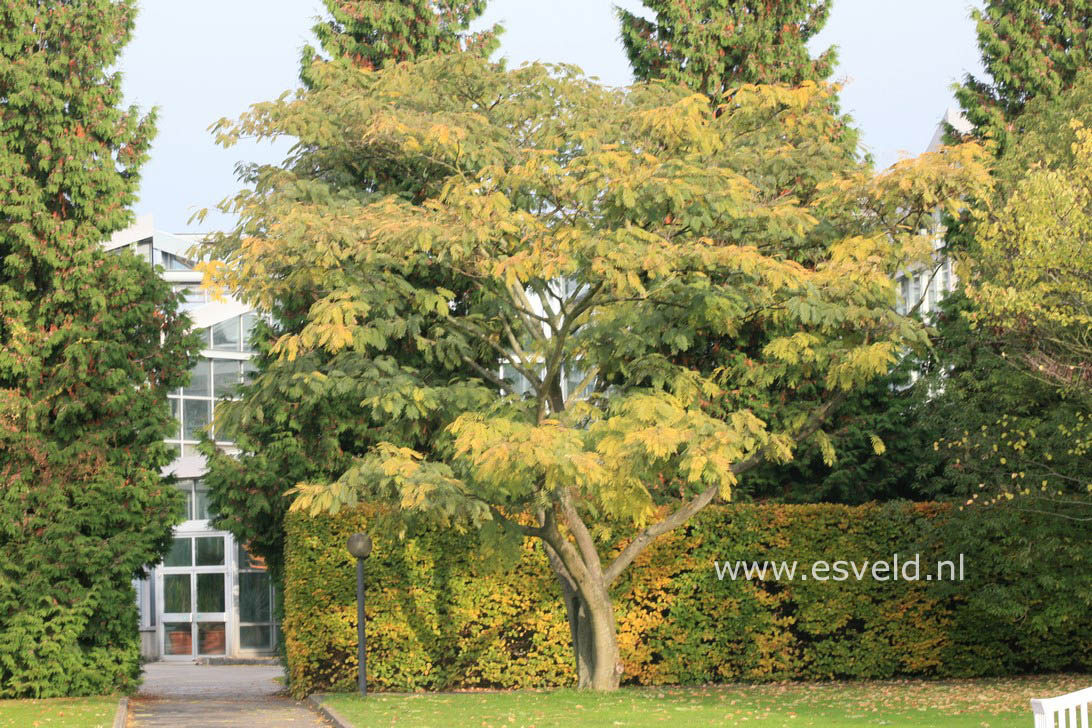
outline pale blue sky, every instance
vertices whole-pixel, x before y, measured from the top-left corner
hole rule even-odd
[[[186,223],[195,210],[210,206],[240,189],[233,172],[238,161],[277,161],[284,149],[242,144],[225,151],[215,146],[206,127],[217,119],[236,116],[251,103],[271,99],[297,85],[299,49],[311,39],[310,28],[325,8],[320,0],[143,0],[132,43],[126,49],[121,64],[127,101],[143,108],[159,106],[159,131],[144,171],[138,214],[154,214],[157,228],[177,232],[215,229],[230,222],[213,211],[202,226]],[[923,151],[946,107],[955,103],[949,87],[966,72],[981,73],[970,8],[981,3],[956,0],[834,0],[830,21],[813,45],[817,49],[838,45],[840,61],[834,78],[846,81],[842,106],[851,113],[878,165],[885,166],[898,159],[900,152],[915,154]],[[484,22],[501,22],[506,28],[500,52],[512,65],[531,60],[572,62],[611,85],[625,85],[632,80],[620,42],[618,24],[611,8],[617,5],[640,11],[639,0],[491,0]]]

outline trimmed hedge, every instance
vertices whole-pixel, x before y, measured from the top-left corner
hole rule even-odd
[[[707,509],[688,526],[661,539],[629,568],[613,592],[626,682],[647,685],[752,680],[974,676],[1092,669],[1092,544],[1076,528],[1010,509],[956,512],[937,504],[875,505],[741,505]],[[518,688],[567,685],[574,681],[568,629],[558,589],[539,546],[529,540],[514,567],[487,571],[478,535],[435,530],[399,540],[370,507],[329,517],[290,516],[287,521],[284,635],[292,690],[297,696],[320,690],[352,690],[356,677],[355,572],[344,543],[349,534],[372,526],[376,546],[367,566],[369,684],[379,689],[434,690],[476,687]],[[804,571],[815,560],[888,560],[919,552],[922,581],[828,581],[718,580],[714,561],[797,560]],[[925,581],[938,559],[956,559],[964,553],[964,582]]]

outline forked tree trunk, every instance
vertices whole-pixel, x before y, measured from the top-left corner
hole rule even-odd
[[[622,672],[617,641],[617,632],[612,600],[605,585],[591,585],[588,589],[581,590],[552,550],[546,546],[549,561],[560,584],[570,629],[578,688],[609,692],[618,688]]]
[[[645,527],[604,567],[592,536],[576,508],[574,495],[565,489],[557,490],[555,504],[537,511],[538,527],[524,531],[541,539],[550,564],[560,584],[570,627],[578,687],[600,691],[611,691],[618,688],[623,670],[619,657],[617,630],[609,586],[655,539],[684,524],[720,495],[720,483],[714,483],[676,509],[668,516]],[[795,434],[796,440],[803,440],[818,430],[828,413],[846,398],[846,392],[841,391],[815,411]],[[731,467],[736,478],[765,461],[763,452],[757,451]],[[569,542],[557,526],[560,520],[576,543]],[[556,412],[563,409],[563,400],[554,403]]]

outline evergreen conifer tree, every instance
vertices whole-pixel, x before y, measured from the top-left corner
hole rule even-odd
[[[820,81],[828,78],[836,61],[834,49],[828,49],[814,59],[810,56],[806,44],[825,24],[830,8],[829,0],[716,0],[646,0],[645,5],[656,14],[655,20],[649,20],[624,10],[619,10],[622,27],[622,41],[638,81],[661,79],[681,84],[716,99],[733,87],[748,83],[782,84],[796,86],[805,81]]]
[[[1053,98],[1071,86],[1080,70],[1087,67],[1090,59],[1089,29],[1092,25],[1092,0],[987,0],[984,8],[971,11],[977,27],[978,42],[988,79],[980,79],[968,74],[963,84],[956,89],[956,96],[967,118],[975,127],[977,136],[993,135],[1004,146],[1011,124],[1023,111],[1028,101],[1037,96]]]
[[[388,62],[414,61],[425,57],[465,51],[488,57],[498,46],[499,26],[473,33],[468,32],[468,25],[484,12],[488,0],[323,0],[331,16],[313,26],[313,31],[323,51],[332,59],[346,59],[358,66],[376,70]],[[302,52],[301,77],[306,85],[314,83],[308,72],[319,52],[308,44]]]
[[[127,0],[6,0],[0,3],[0,296],[0,697],[78,695],[133,689],[139,676],[139,639],[132,581],[145,564],[157,562],[168,545],[182,495],[159,476],[170,456],[163,440],[172,422],[165,391],[185,381],[193,339],[186,334],[187,320],[177,312],[174,294],[146,262],[129,253],[107,255],[101,243],[128,224],[154,126],[152,116],[121,108],[120,75],[110,72],[134,25],[135,3]]]

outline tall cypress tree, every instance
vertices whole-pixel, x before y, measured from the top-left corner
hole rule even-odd
[[[314,25],[313,31],[323,51],[333,59],[347,59],[360,67],[378,69],[388,62],[412,61],[431,56],[459,52],[469,52],[488,57],[498,46],[499,25],[476,33],[467,32],[469,24],[484,12],[488,0],[354,0],[323,0],[331,16]],[[314,82],[308,72],[318,54],[315,48],[307,44],[302,52],[301,77],[307,86]]]
[[[1088,66],[1091,52],[1089,34],[1092,23],[1092,0],[987,0],[984,8],[971,11],[977,27],[978,44],[989,80],[979,79],[969,74],[955,93],[968,120],[974,125],[978,136],[989,134],[997,138],[1003,148],[1013,121],[1022,113],[1028,101],[1037,96],[1054,97],[1072,85],[1078,71]]]
[[[814,59],[810,56],[806,44],[826,24],[831,0],[647,0],[643,3],[656,14],[653,21],[620,9],[622,41],[637,80],[663,79],[684,85],[716,99],[733,86],[749,83],[798,85],[804,81],[820,81],[829,77],[836,60],[834,49],[828,49]]]
[[[132,580],[144,564],[157,562],[168,545],[181,494],[161,479],[159,469],[171,460],[163,440],[172,423],[165,392],[185,380],[192,341],[169,288],[144,261],[129,253],[108,256],[101,243],[127,224],[154,127],[152,116],[121,108],[120,76],[110,72],[134,25],[135,3],[128,0],[5,0],[0,3],[0,227],[0,697],[92,694],[132,689],[139,675],[139,640]]]

